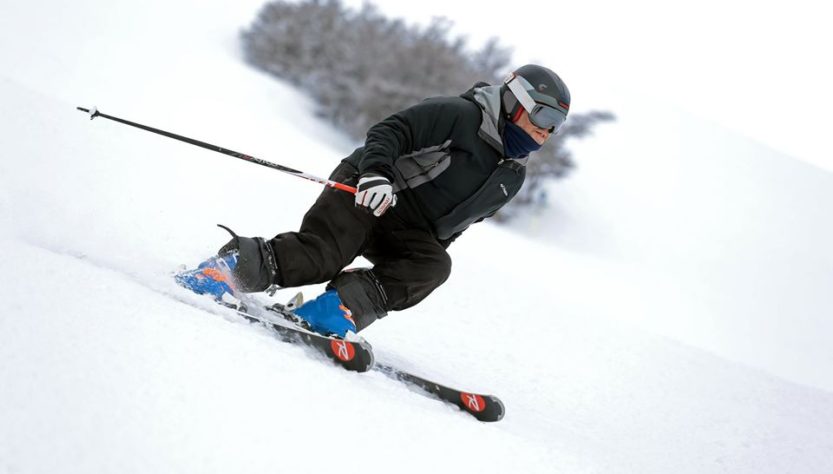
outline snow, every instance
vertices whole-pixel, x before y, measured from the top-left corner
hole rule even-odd
[[[331,466],[347,472],[499,472],[768,473],[833,471],[833,351],[830,347],[831,176],[687,115],[663,115],[649,124],[667,132],[635,149],[629,139],[662,103],[601,129],[596,138],[575,145],[581,167],[574,177],[552,188],[556,205],[548,214],[528,219],[521,232],[486,224],[475,226],[450,249],[455,263],[450,281],[419,306],[376,323],[365,331],[379,359],[466,389],[498,394],[508,407],[504,421],[482,425],[454,407],[423,396],[379,373],[349,374],[177,287],[169,276],[181,264],[193,265],[226,242],[218,221],[245,235],[270,235],[295,227],[320,188],[308,182],[102,119],[91,121],[74,107],[96,105],[103,111],[324,176],[354,144],[313,116],[311,103],[296,91],[241,64],[233,36],[254,14],[260,2],[86,2],[10,5],[0,21],[0,122],[5,144],[0,166],[0,244],[5,251],[0,291],[0,472],[318,472]]]

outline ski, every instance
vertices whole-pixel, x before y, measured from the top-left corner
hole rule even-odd
[[[383,363],[375,363],[370,344],[362,339],[354,342],[319,335],[297,325],[297,320],[292,316],[291,308],[302,305],[302,298],[299,293],[286,305],[279,304],[263,307],[267,312],[277,314],[281,319],[274,321],[256,316],[247,312],[237,310],[238,314],[251,321],[262,323],[279,334],[282,338],[292,342],[300,342],[315,348],[348,370],[363,372],[374,369],[397,381],[419,388],[428,395],[456,405],[470,415],[483,422],[499,422],[505,414],[505,407],[501,400],[495,396],[461,391],[424,378]]]
[[[279,336],[282,341],[303,344],[316,350],[340,365],[347,370],[358,372],[366,372],[374,366],[374,358],[371,345],[363,339],[351,340],[323,336],[295,325],[293,321],[273,320],[258,316],[246,311],[237,310],[238,314],[249,321],[262,324]],[[266,307],[267,310],[283,315],[277,308]]]
[[[497,396],[465,392],[440,384],[382,363],[378,363],[372,368],[396,380],[418,388],[439,399],[456,405],[464,411],[483,422],[498,422],[505,416],[505,406]]]
[[[214,301],[220,305],[232,309],[240,316],[251,322],[261,324],[274,332],[283,341],[303,344],[316,350],[347,370],[365,372],[374,369],[397,381],[419,388],[427,394],[440,400],[454,404],[480,421],[493,422],[501,420],[506,410],[500,399],[494,396],[461,391],[432,381],[386,364],[376,364],[371,345],[361,337],[349,332],[345,339],[318,334],[304,326],[305,321],[297,317],[293,310],[303,304],[303,295],[299,292],[286,304],[275,303],[271,306],[263,306],[245,295],[231,295]],[[259,308],[255,313],[247,308]]]
[[[323,341],[303,341],[310,345],[315,345],[331,358],[342,364],[346,369],[364,372],[372,368],[396,380],[419,388],[428,394],[439,399],[456,405],[479,420],[486,422],[494,422],[502,419],[506,410],[500,399],[492,395],[484,395],[462,391],[443,385],[383,363],[374,363],[372,352],[368,343],[362,340],[362,344],[367,344],[367,354],[363,360],[368,360],[369,365],[363,365],[354,362],[352,366],[347,365],[343,358],[347,349],[343,346],[333,347],[326,344],[328,339],[332,343],[350,343],[346,341],[324,337],[293,326],[297,322],[293,317],[289,308],[296,307],[302,303],[299,294],[287,305],[276,304],[265,309],[284,317],[291,326],[286,327],[270,321],[264,322],[276,325],[273,329],[280,331],[284,328],[292,331],[296,331],[306,336],[312,336]],[[239,313],[252,320],[265,321],[246,313]],[[356,364],[360,365],[361,371],[353,368]]]
[[[295,340],[296,334],[304,338],[301,342],[314,347],[349,370],[363,372],[374,369],[396,380],[418,388],[433,397],[454,404],[480,421],[489,422],[501,421],[505,413],[505,407],[501,400],[495,396],[461,391],[424,378],[383,363],[375,363],[370,345],[365,341],[353,342],[321,336],[296,325],[297,321],[292,315],[291,308],[298,306],[303,302],[299,293],[286,305],[277,304],[263,308],[284,318],[278,322],[267,320],[241,311],[237,312],[249,320],[263,323],[283,336],[287,336]],[[361,352],[358,358],[352,355],[357,351]],[[349,356],[350,360],[344,360]]]

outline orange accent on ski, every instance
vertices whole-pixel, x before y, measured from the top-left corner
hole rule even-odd
[[[480,413],[486,409],[486,403],[483,397],[479,395],[466,393],[461,393],[460,397],[463,404],[467,410],[473,413]]]
[[[355,356],[355,349],[351,343],[343,340],[333,339],[330,344],[331,351],[335,357],[344,362],[348,362],[352,360]]]

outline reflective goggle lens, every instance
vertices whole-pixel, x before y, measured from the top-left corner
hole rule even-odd
[[[566,117],[563,113],[551,107],[540,104],[536,104],[529,116],[531,122],[536,126],[543,129],[551,129],[550,133],[554,133],[558,131],[565,121]]]

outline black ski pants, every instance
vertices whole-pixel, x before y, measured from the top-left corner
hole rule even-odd
[[[407,223],[394,207],[378,218],[365,209],[354,206],[354,195],[326,187],[304,217],[299,231],[279,234],[270,241],[278,263],[277,284],[283,287],[292,287],[325,282],[338,291],[341,299],[351,311],[359,331],[390,311],[403,310],[420,302],[449,278],[451,267],[450,256],[432,233]],[[333,172],[330,179],[352,185],[358,182],[358,170],[348,163],[342,162]],[[345,272],[341,271],[360,255],[372,262],[374,268]]]

